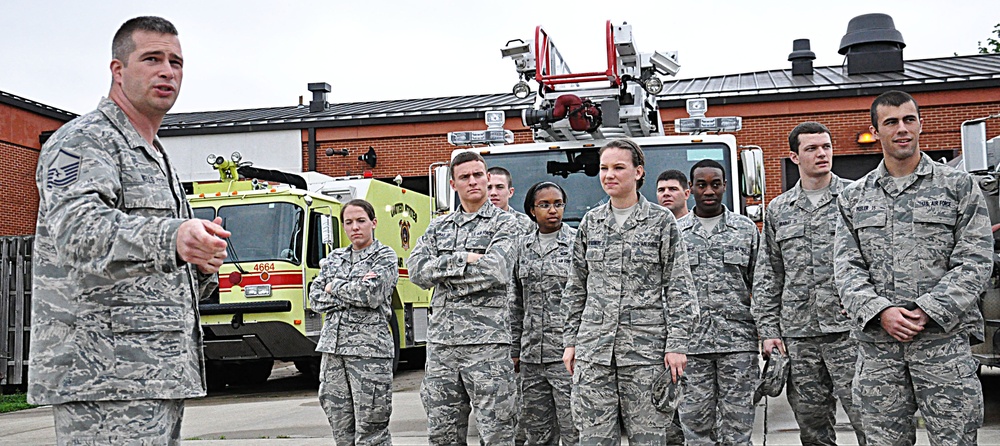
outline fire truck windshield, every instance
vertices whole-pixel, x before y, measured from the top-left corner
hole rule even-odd
[[[564,214],[564,221],[573,226],[577,225],[587,211],[606,202],[608,198],[598,180],[599,164],[596,148],[577,149],[537,151],[513,153],[488,153],[483,155],[488,167],[501,166],[512,172],[515,194],[510,200],[510,206],[522,212],[525,194],[530,186],[541,181],[554,181],[567,191],[568,199]],[[722,143],[701,143],[697,144],[643,144],[645,159],[645,181],[639,192],[650,202],[656,203],[656,177],[665,170],[676,169],[689,176],[690,168],[699,161],[707,158],[716,160],[724,166],[732,166],[731,151],[727,145]],[[723,201],[730,210],[734,210],[734,192],[739,186],[734,172],[727,172],[727,190]],[[693,196],[688,203],[689,209],[694,207]]]
[[[218,209],[218,216],[222,218],[224,227],[232,233],[228,241],[233,249],[227,258],[225,263],[241,262],[284,261],[296,264],[301,264],[301,253],[303,226],[303,209],[291,203],[277,202],[223,206]],[[210,220],[214,218],[211,208],[200,208],[195,210],[195,217]]]

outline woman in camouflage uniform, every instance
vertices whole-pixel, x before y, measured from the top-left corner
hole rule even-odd
[[[388,322],[391,310],[391,294],[398,277],[397,257],[394,251],[373,238],[376,221],[374,209],[368,201],[357,199],[347,203],[341,210],[343,228],[351,242],[351,246],[337,249],[321,262],[321,270],[310,289],[310,304],[313,310],[326,313],[325,322],[317,348],[322,354],[319,395],[320,402],[329,420],[336,444],[355,445],[391,445],[389,426],[394,345]]]
[[[656,376],[669,367],[673,380],[683,375],[690,332],[695,320],[696,302],[691,294],[692,281],[685,248],[672,212],[648,201],[638,193],[644,174],[644,154],[636,143],[627,139],[609,141],[599,152],[601,185],[611,200],[589,211],[582,220],[575,240],[568,282],[562,295],[565,316],[563,361],[573,377],[572,406],[582,444],[617,444],[620,440],[619,419],[631,444],[665,444],[667,429],[673,414],[661,412],[653,405],[651,387]]]
[[[554,182],[541,182],[530,187],[526,194],[524,209],[537,225],[532,225],[532,233],[523,240],[518,248],[518,258],[514,265],[511,299],[512,355],[516,369],[522,376],[522,397],[521,418],[526,430],[526,443],[533,445],[559,445],[575,445],[578,441],[578,432],[574,426],[570,408],[571,377],[566,371],[561,361],[564,349],[562,335],[565,318],[561,310],[562,290],[566,282],[576,229],[563,224],[563,212],[567,199],[565,191]]]

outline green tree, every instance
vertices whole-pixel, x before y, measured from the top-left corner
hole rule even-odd
[[[1000,53],[1000,24],[997,24],[994,28],[992,34],[996,34],[997,38],[989,38],[986,42],[986,46],[984,46],[982,41],[978,42],[979,48],[979,53],[985,54],[990,53]]]

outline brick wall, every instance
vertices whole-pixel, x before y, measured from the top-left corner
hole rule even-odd
[[[862,145],[856,142],[859,133],[868,130],[870,119],[867,109],[873,98],[860,98],[844,102],[817,100],[802,104],[783,102],[752,104],[741,107],[710,107],[710,116],[740,115],[744,117],[742,130],[735,135],[740,145],[756,145],[764,148],[767,189],[767,195],[772,197],[781,191],[782,178],[781,166],[788,153],[787,134],[799,123],[810,120],[820,122],[830,127],[836,155],[861,154],[881,154],[879,142]],[[435,122],[434,129],[415,126],[407,130],[386,127],[382,133],[375,127],[363,135],[341,133],[325,139],[318,133],[317,171],[332,176],[361,174],[368,166],[356,158],[373,146],[378,156],[378,163],[372,174],[377,178],[391,178],[398,174],[405,177],[426,175],[431,162],[448,160],[453,149],[446,141],[447,126]],[[924,150],[960,149],[960,126],[963,121],[1000,112],[1000,101],[971,104],[921,106],[921,115],[925,122],[919,145]],[[673,134],[673,117],[686,116],[683,110],[662,110],[665,134]],[[531,132],[525,129],[508,125],[515,133],[515,143],[531,142]],[[453,123],[450,130],[477,130],[482,128],[482,122]],[[987,137],[1000,136],[1000,118],[988,122]],[[328,148],[349,148],[351,153],[346,157],[337,156],[327,157],[324,152]],[[308,160],[307,145],[304,137],[303,160]],[[925,103],[924,98],[917,96],[918,102]]]
[[[62,125],[62,121],[38,114],[5,104],[0,104],[0,177],[0,188],[3,192],[3,199],[0,199],[0,236],[34,234],[35,221],[37,216],[38,196],[35,184],[35,173],[40,147],[39,136],[42,132],[56,130]]]
[[[36,167],[39,153],[38,149],[19,146],[0,141],[0,172],[4,172],[0,179],[0,188],[3,192],[4,197],[0,202],[0,236],[19,235],[30,235],[34,233],[38,202],[38,195],[34,180]]]

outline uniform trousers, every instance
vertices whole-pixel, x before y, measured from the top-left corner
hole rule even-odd
[[[184,400],[164,400],[148,399],[144,400],[112,401],[92,401],[72,402],[53,405],[56,438],[58,446],[109,445],[180,445],[181,424],[184,408]]]
[[[339,445],[373,445],[388,446],[392,444],[389,428],[389,421],[392,410],[392,366],[393,358],[373,358],[322,353],[319,399],[333,432],[335,443]]]

